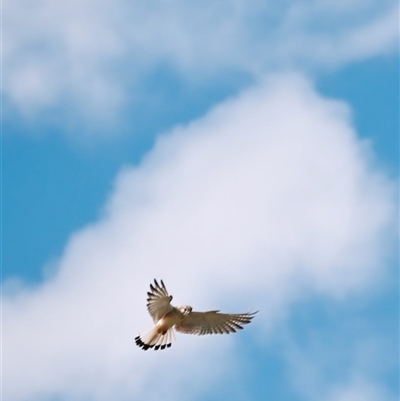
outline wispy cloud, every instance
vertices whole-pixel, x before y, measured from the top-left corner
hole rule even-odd
[[[391,394],[384,388],[378,384],[374,384],[366,382],[358,381],[350,383],[346,387],[335,389],[331,397],[327,399],[334,401],[395,401],[395,395]]]
[[[376,319],[370,309],[376,310],[377,294],[373,297],[370,293],[353,298],[353,302],[347,302],[342,305],[330,303],[313,323],[307,320],[306,328],[301,329],[301,324],[291,324],[291,330],[284,330],[282,346],[285,357],[289,380],[303,398],[309,401],[317,401],[324,399],[331,401],[385,400],[390,401],[396,399],[396,387],[389,389],[388,383],[391,377],[395,377],[398,366],[398,323],[394,320],[388,323],[385,317]],[[296,305],[295,311],[306,310],[305,314],[312,314],[311,310],[318,304],[321,311],[321,303],[314,300]]]
[[[398,27],[397,20],[397,3],[391,0],[379,2],[317,2],[265,2],[254,0],[245,3],[237,1],[190,3],[177,0],[147,2],[138,0],[129,2],[124,0],[95,2],[88,0],[64,3],[45,0],[33,4],[24,0],[17,0],[4,3],[4,90],[7,115],[14,112],[28,120],[41,116],[41,120],[59,118],[64,129],[68,130],[68,125],[81,123],[79,132],[83,132],[83,122],[91,133],[105,133],[100,128],[108,123],[115,124],[128,104],[132,106],[132,98],[140,103],[141,95],[139,87],[158,66],[168,65],[183,82],[203,82],[229,72],[238,72],[257,77],[272,68],[333,68],[354,61],[397,50]]]
[[[162,277],[177,303],[190,303],[195,309],[222,308],[240,312],[254,307],[262,310],[245,336],[262,335],[265,344],[276,323],[304,293],[345,301],[348,295],[379,285],[379,279],[385,275],[384,263],[393,237],[392,226],[394,209],[393,186],[371,163],[368,143],[360,142],[352,127],[350,110],[344,103],[320,97],[306,79],[295,75],[268,77],[261,85],[217,107],[202,119],[176,129],[160,138],[154,149],[137,168],[127,167],[120,173],[101,220],[74,234],[66,247],[55,276],[36,288],[20,288],[5,294],[3,302],[3,392],[7,400],[64,399],[157,399],[176,400],[183,390],[187,399],[206,391],[207,385],[222,377],[239,362],[235,349],[242,336],[198,338],[180,336],[172,349],[161,354],[145,353],[134,347],[133,337],[151,323],[145,308],[145,295],[150,279]],[[157,387],[150,385],[157,376]]]

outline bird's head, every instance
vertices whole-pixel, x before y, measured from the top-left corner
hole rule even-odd
[[[192,307],[188,305],[183,305],[178,308],[179,310],[183,315],[187,315],[192,312]]]

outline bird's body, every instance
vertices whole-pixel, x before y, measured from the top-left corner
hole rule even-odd
[[[193,312],[191,306],[185,305],[179,307],[175,307],[171,305],[172,296],[169,296],[164,284],[161,279],[161,285],[154,279],[154,286],[150,284],[151,292],[148,292],[147,307],[149,312],[153,319],[155,326],[151,329],[138,335],[135,339],[135,343],[144,350],[151,348],[155,350],[169,348],[175,339],[174,328],[182,333],[203,335],[206,334],[221,334],[234,332],[238,329],[243,329],[242,325],[250,323],[256,312],[255,313],[235,314],[223,314],[216,310],[205,312]]]
[[[172,311],[167,313],[159,320],[158,321],[156,325],[157,331],[159,333],[164,334],[172,327],[178,323],[182,320],[182,315],[178,310],[174,308]]]

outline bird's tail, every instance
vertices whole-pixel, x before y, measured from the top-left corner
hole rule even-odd
[[[175,340],[175,336],[173,328],[171,328],[164,334],[158,332],[156,327],[155,327],[147,331],[140,333],[135,339],[135,344],[144,350],[154,347],[154,350],[163,349],[170,347]]]

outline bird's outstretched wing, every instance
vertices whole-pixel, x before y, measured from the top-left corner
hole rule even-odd
[[[188,334],[196,334],[200,335],[211,334],[228,334],[239,329],[243,329],[242,325],[250,323],[254,316],[258,312],[241,314],[227,314],[219,313],[219,311],[209,311],[205,312],[192,312],[184,317],[184,319],[174,327],[177,331]]]
[[[154,279],[154,287],[151,283],[150,286],[151,292],[147,293],[148,297],[147,302],[147,308],[152,318],[155,323],[160,319],[167,313],[174,309],[170,303],[172,299],[172,296],[169,296],[164,284],[162,280],[160,281],[161,285]]]

